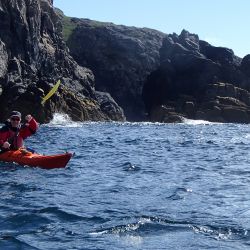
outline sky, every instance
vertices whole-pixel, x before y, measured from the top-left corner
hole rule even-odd
[[[60,9],[68,16],[82,18],[88,18],[94,20],[114,23],[129,26],[153,28],[168,34],[176,33],[179,35],[183,29],[187,30],[191,33],[195,33],[199,36],[200,40],[204,40],[215,46],[220,46],[232,49],[237,56],[243,57],[250,53],[250,0],[158,0],[54,0],[54,6]]]

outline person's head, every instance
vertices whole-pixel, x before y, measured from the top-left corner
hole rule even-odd
[[[10,115],[10,120],[12,128],[13,127],[18,127],[21,121],[21,113],[18,111],[12,111]]]

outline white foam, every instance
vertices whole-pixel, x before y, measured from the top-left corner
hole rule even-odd
[[[144,126],[164,126],[184,124],[185,125],[199,125],[216,124],[220,124],[222,123],[215,122],[211,122],[204,120],[194,120],[185,118],[184,117],[183,122],[173,123],[169,123],[151,122],[112,122],[118,125],[127,126],[125,125]]]
[[[116,124],[120,126],[124,126],[128,125],[133,126],[164,126],[172,124],[172,125],[177,123],[169,123],[149,122],[116,122],[118,121],[104,122],[89,121],[81,122],[76,122],[72,121],[68,114],[60,113],[55,113],[52,120],[51,121],[48,125],[49,126],[54,126],[73,127],[80,127],[84,125],[82,124],[94,124],[109,123]],[[207,120],[196,120],[188,119],[184,118],[184,122],[182,123],[178,123],[176,124],[196,125],[219,124],[220,123],[205,121]]]
[[[218,123],[206,121],[207,120],[196,120],[188,119],[184,118],[184,124],[193,125],[201,125],[205,124],[203,125],[210,124],[218,124]]]
[[[49,126],[55,126],[72,127],[77,127],[81,126],[81,123],[80,122],[76,122],[72,121],[72,120],[69,116],[69,115],[62,113],[55,113],[53,116],[53,118],[48,125]]]

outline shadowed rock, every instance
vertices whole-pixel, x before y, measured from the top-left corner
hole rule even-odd
[[[180,35],[174,34],[167,34],[151,29],[130,27],[88,20],[65,17],[63,13],[53,8],[53,1],[45,0],[0,0],[0,106],[0,120],[4,121],[10,110],[17,109],[24,113],[33,113],[40,122],[48,121],[52,116],[54,112],[66,112],[75,120],[115,120],[124,121],[126,116],[130,120],[142,121],[146,119],[154,121],[167,122],[179,122],[186,118],[225,122],[250,122],[250,59],[248,54],[242,59],[236,56],[231,49],[211,46],[208,42],[199,40],[199,36],[183,30]],[[43,107],[40,103],[42,98],[59,78],[62,83],[57,93]],[[67,42],[68,48],[62,38]]]
[[[86,19],[68,18],[61,13],[61,17],[64,22],[65,37],[71,54],[78,63],[82,66],[90,68],[94,73],[96,81],[96,89],[100,91],[110,93],[114,99],[123,109],[126,116],[129,120],[141,120],[145,118],[144,113],[145,113],[143,101],[141,97],[143,85],[148,75],[159,66],[160,60],[159,50],[161,49],[163,39],[166,35],[158,31],[150,29],[144,28],[127,27],[122,25],[115,25],[111,23],[103,23]]]
[[[143,97],[149,117],[162,107],[166,109],[171,109],[171,114],[165,111],[158,114],[158,121],[168,121],[166,117],[174,114],[193,119],[202,119],[211,121],[250,123],[250,81],[249,74],[250,70],[249,55],[242,59],[234,55],[233,51],[227,48],[215,47],[204,41],[200,41],[198,36],[183,30],[180,36],[173,34],[165,38],[161,50],[161,63],[160,67],[149,75],[143,89]]]
[[[92,71],[86,68],[80,67],[68,53],[68,50],[62,38],[62,26],[58,16],[52,5],[54,1],[46,0],[0,0],[0,107],[0,120],[3,121],[8,115],[11,110],[15,109],[19,110],[23,113],[33,113],[41,123],[51,119],[54,112],[66,112],[75,120],[111,120],[110,116],[103,112],[96,97],[94,86],[95,83]],[[50,89],[58,79],[62,80],[61,86],[56,94],[43,107],[40,103],[42,98]],[[125,120],[122,112],[114,116],[120,120]]]
[[[248,92],[250,88],[249,69],[249,59],[247,55],[243,60],[235,55],[231,49],[211,46],[208,42],[199,40],[199,36],[183,30],[179,36],[175,33],[167,35],[157,31],[143,28],[128,27],[84,19],[68,18],[61,13],[61,18],[64,23],[65,38],[70,49],[70,53],[80,65],[88,67],[94,72],[96,79],[96,88],[101,91],[109,92],[123,109],[129,120],[141,120],[146,119],[163,122],[182,121],[177,117],[185,117],[193,119],[204,119],[215,121],[232,122],[230,121],[246,122],[247,118],[239,119],[236,111],[240,106],[246,114],[249,108],[243,105],[249,105],[249,96]],[[210,94],[217,89],[224,88],[222,97],[231,97],[241,101],[230,104],[221,104],[222,100],[220,92],[215,95]],[[208,103],[216,103],[208,109],[204,108]],[[171,108],[171,113],[165,111],[160,107]],[[144,113],[148,113],[148,118],[143,117]],[[232,107],[225,112],[224,111],[228,106]],[[232,118],[228,114],[231,110]]]

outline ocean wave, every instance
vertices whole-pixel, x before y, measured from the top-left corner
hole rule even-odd
[[[159,235],[174,232],[190,231],[194,233],[203,235],[203,236],[212,238],[216,240],[232,240],[249,239],[250,237],[248,229],[240,228],[235,225],[231,226],[223,225],[203,225],[195,223],[191,221],[184,221],[167,219],[156,217],[141,216],[136,222],[132,222],[125,224],[119,225],[90,232],[90,235],[96,236],[106,234],[113,234],[121,236],[128,235],[140,236],[143,237],[149,235]]]
[[[184,118],[184,124],[193,125],[205,125],[216,124],[220,124],[222,123],[215,122],[211,122],[204,120],[196,120]]]
[[[97,216],[89,217],[83,216],[75,213],[69,212],[61,208],[57,207],[48,207],[35,211],[35,213],[46,215],[51,220],[58,221],[73,222],[86,221],[96,223],[102,223],[106,222],[106,219]]]
[[[5,235],[0,235],[0,249],[6,250],[17,249],[34,250],[40,250],[42,249],[32,246],[29,244],[19,239],[18,240],[18,236],[7,235],[7,234]]]
[[[46,126],[51,127],[80,127],[82,126],[81,122],[76,122],[72,121],[70,117],[66,114],[60,113],[55,113],[53,116],[53,118],[48,125],[47,123]]]
[[[141,127],[148,126],[167,126],[186,125],[206,125],[219,124],[223,124],[221,123],[215,122],[211,122],[204,120],[195,120],[184,118],[183,122],[179,123],[168,123],[152,122],[148,121],[134,122],[127,121],[123,122],[115,121],[93,121],[75,122],[70,118],[68,114],[62,113],[54,113],[53,117],[50,123],[46,124],[46,126],[53,127],[82,127],[84,123],[84,125],[93,124],[91,125],[100,124],[112,124],[118,126],[143,126]]]
[[[153,217],[143,216],[139,218],[138,218],[136,222],[131,222],[127,224],[119,225],[94,231],[90,233],[91,235],[112,234],[120,234],[118,235],[132,233],[143,235],[150,234],[155,234],[164,233],[168,231],[169,230],[183,230],[183,228],[188,227],[190,223],[186,222],[182,222],[172,221],[167,219],[163,219],[158,217]]]

